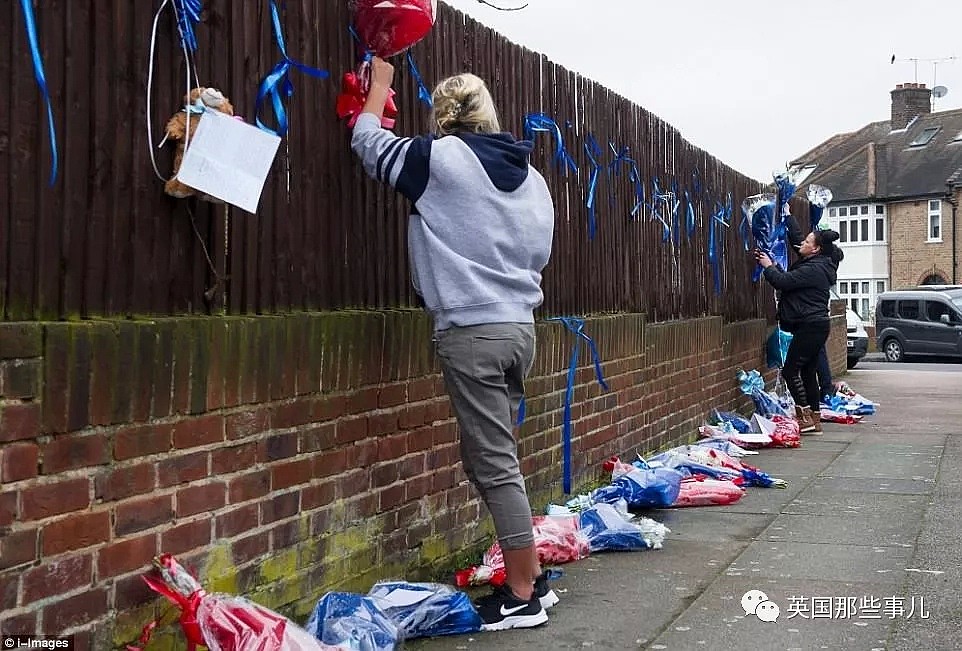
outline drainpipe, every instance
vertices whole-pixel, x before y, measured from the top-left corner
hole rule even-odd
[[[954,198],[953,191],[953,184],[949,183],[946,199],[952,207],[952,280],[952,284],[957,284],[957,213],[959,202]]]

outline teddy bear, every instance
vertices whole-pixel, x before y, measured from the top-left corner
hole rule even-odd
[[[168,195],[179,198],[197,195],[201,198],[209,201],[220,202],[207,194],[200,194],[193,188],[176,179],[186,150],[185,136],[192,136],[204,110],[211,109],[232,116],[234,115],[234,109],[227,97],[215,88],[198,87],[193,89],[184,99],[185,106],[169,120],[166,126],[166,138],[177,142],[172,175],[165,185],[165,191]]]

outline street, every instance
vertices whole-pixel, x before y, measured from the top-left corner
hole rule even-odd
[[[550,611],[550,623],[538,629],[474,635],[412,643],[410,649],[467,649],[473,651],[575,649],[862,649],[867,650],[958,649],[962,623],[962,469],[962,364],[890,364],[872,361],[843,378],[858,391],[880,403],[879,413],[856,425],[826,424],[823,437],[806,436],[800,449],[767,449],[748,461],[760,469],[790,482],[787,490],[752,488],[741,501],[730,506],[653,511],[646,514],[672,529],[662,549],[635,553],[599,554],[564,567],[564,576],[555,583],[562,602]],[[779,608],[778,619],[770,624],[744,612],[739,602],[749,590],[762,590]]]
[[[859,377],[862,372],[875,370],[892,371],[941,372],[957,373],[962,372],[962,358],[906,356],[906,361],[900,362],[887,362],[882,353],[869,353],[859,362],[855,369],[850,370],[852,377]]]

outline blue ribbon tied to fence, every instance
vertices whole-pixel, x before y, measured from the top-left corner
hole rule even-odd
[[[432,95],[426,86],[415,62],[412,52],[409,49],[406,56],[409,70],[418,87],[418,99],[427,106],[433,108],[433,100]]]
[[[591,134],[588,134],[584,147],[586,155],[592,168],[589,177],[588,192],[586,202],[586,206],[588,210],[588,226],[589,240],[593,240],[597,229],[596,218],[596,193],[601,169],[601,165],[598,161],[602,154],[601,149]]]
[[[695,232],[696,226],[696,218],[694,208],[687,188],[684,193],[685,194],[686,210],[686,236],[689,242],[690,242]]]
[[[614,157],[608,168],[609,175],[620,176],[620,167],[624,165],[628,167],[628,175],[629,181],[633,184],[635,196],[635,203],[630,213],[630,217],[634,218],[645,203],[645,190],[635,161],[631,158],[629,146],[625,146],[618,150],[613,143],[609,140],[609,147]]]
[[[50,141],[51,153],[51,173],[49,181],[50,187],[54,184],[58,171],[58,152],[56,140],[56,133],[50,96],[45,75],[42,57],[40,51],[39,42],[32,0],[21,0],[21,5],[24,17],[26,32],[31,55],[35,78],[46,106],[47,116],[47,123]]]
[[[536,133],[541,132],[553,134],[555,141],[555,161],[565,174],[570,170],[577,173],[578,167],[566,149],[560,128],[551,117],[543,113],[534,113],[524,116],[524,137],[528,140],[534,140]]]
[[[572,433],[571,410],[578,364],[581,341],[587,342],[591,353],[597,379],[604,391],[608,391],[609,387],[603,376],[600,357],[595,342],[584,331],[585,323],[583,319],[572,317],[554,317],[546,320],[560,322],[568,330],[576,336],[572,349],[568,371],[564,405],[563,432],[563,490],[566,495],[570,494],[572,486],[571,467],[571,443]]]
[[[307,74],[320,79],[328,78],[328,72],[293,60],[288,56],[281,26],[278,10],[275,1],[270,1],[273,33],[281,54],[282,58],[262,81],[259,87],[255,103],[255,121],[258,127],[281,137],[285,136],[288,129],[288,121],[283,99],[292,96],[294,89],[293,85],[288,76],[291,67],[296,68]],[[262,122],[259,116],[262,103],[268,98],[270,98],[277,122],[277,131],[273,130]]]
[[[194,51],[197,49],[197,42],[195,34],[195,26],[200,20],[200,15],[203,8],[201,0],[174,0],[177,27],[179,32],[182,46],[185,50]]]

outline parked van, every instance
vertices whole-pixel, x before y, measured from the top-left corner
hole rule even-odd
[[[879,297],[876,310],[877,346],[889,362],[902,361],[905,355],[962,356],[962,287],[937,287],[929,286],[883,293]]]

